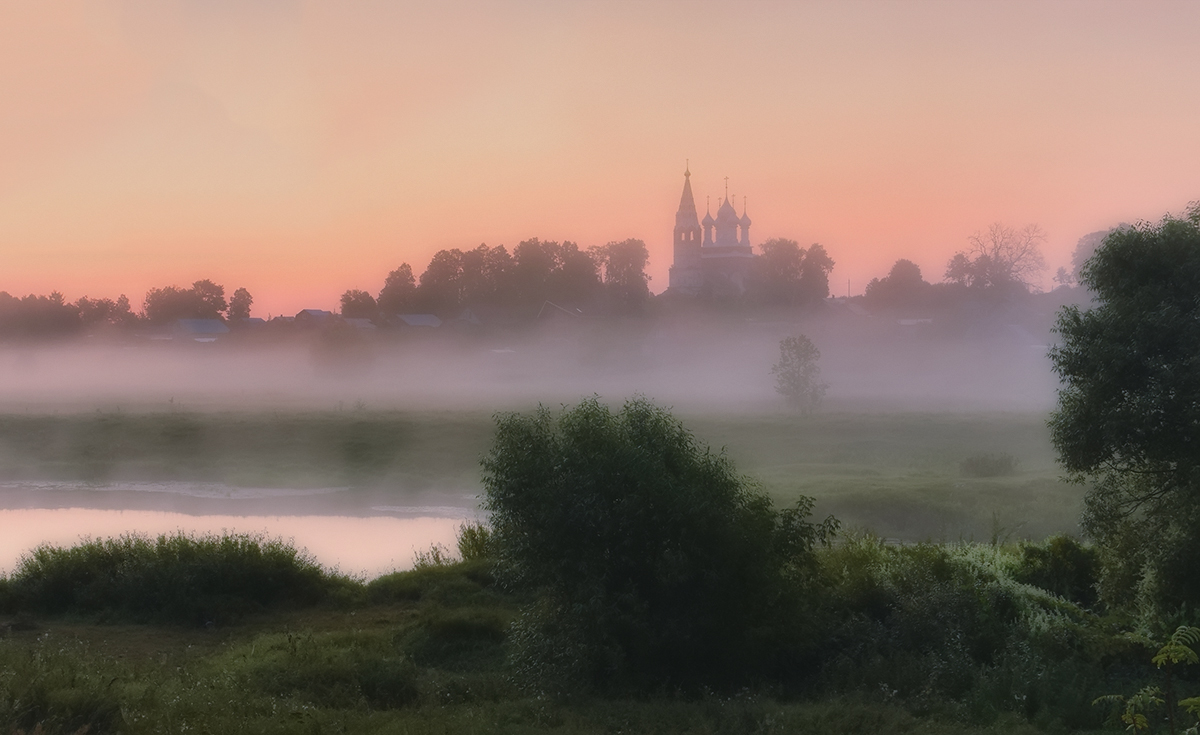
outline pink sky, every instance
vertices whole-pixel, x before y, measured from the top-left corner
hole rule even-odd
[[[637,236],[651,248],[652,290],[666,288],[672,223],[688,158],[699,203],[724,190],[748,196],[754,242],[777,236],[824,244],[836,262],[833,293],[857,292],[902,256],[918,262],[928,280],[939,280],[947,259],[988,223],[1040,224],[1048,235],[1046,283],[1084,233],[1181,209],[1200,192],[1200,3],[901,2],[771,3],[630,2],[326,3],[145,0],[137,2],[12,2],[0,7],[0,290],[114,297],[126,292],[137,305],[148,288],[206,278],[254,293],[256,316],[332,307],[347,287],[378,291],[387,272],[406,260],[419,273],[437,249],[515,243],[529,237],[574,240],[584,246]]]

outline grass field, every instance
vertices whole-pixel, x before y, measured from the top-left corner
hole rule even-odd
[[[700,414],[679,413],[680,418],[705,443],[728,452],[740,471],[754,478],[782,505],[805,493],[818,499],[817,513],[835,513],[846,527],[867,529],[885,537],[911,541],[1043,537],[1056,532],[1076,532],[1083,489],[1060,482],[1042,413],[940,413]],[[304,488],[347,488],[335,499],[345,513],[382,503],[409,504],[444,493],[471,494],[479,489],[479,460],[490,444],[494,421],[488,412],[380,412],[352,411],[317,413],[110,413],[0,416],[0,481],[50,480],[105,484],[126,481],[202,481],[241,487]],[[1004,477],[968,477],[960,469],[965,459],[983,454],[1008,454],[1015,460],[1015,472]]]

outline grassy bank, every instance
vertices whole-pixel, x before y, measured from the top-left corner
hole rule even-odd
[[[12,594],[26,575],[67,579],[86,567],[96,576],[136,576],[139,565],[106,553],[103,543],[61,553],[58,565],[32,561],[4,584],[8,614],[0,644],[0,731],[161,733],[187,731],[233,733],[791,733],[1019,733],[1085,731],[1098,727],[1106,712],[1090,706],[1089,699],[1141,671],[1127,666],[1145,656],[1127,656],[1100,619],[1013,577],[1025,567],[1022,547],[916,546],[890,550],[872,542],[851,541],[823,553],[822,564],[830,574],[829,603],[858,610],[831,639],[818,642],[824,658],[799,688],[762,685],[731,691],[645,691],[636,696],[548,696],[524,686],[509,666],[509,629],[526,599],[498,588],[488,562],[437,564],[364,582],[317,575],[312,597],[263,602],[231,624],[200,624],[183,617],[171,623],[132,624],[147,611],[78,604],[54,615],[36,611],[35,597]],[[189,569],[188,555],[163,549],[157,555],[159,569]],[[963,629],[932,630],[940,608],[956,608]],[[239,599],[260,593],[233,580],[217,591]],[[224,557],[215,545],[199,543],[192,553],[219,565]],[[1092,655],[1106,645],[1109,662]],[[281,565],[307,570],[302,559]],[[1113,659],[1125,666],[1113,679]]]

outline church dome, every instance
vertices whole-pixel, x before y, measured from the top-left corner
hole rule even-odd
[[[714,219],[708,211],[701,223],[706,226],[710,226],[716,223]]]
[[[745,212],[739,220],[739,224],[744,227],[748,227],[752,224],[751,220]]]
[[[719,209],[716,218],[718,222],[730,222],[737,224],[740,220],[734,208],[727,197]]]

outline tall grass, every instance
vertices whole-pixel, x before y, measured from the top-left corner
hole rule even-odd
[[[279,607],[313,605],[335,594],[349,594],[359,585],[351,580],[327,572],[306,553],[281,540],[246,534],[196,536],[179,533],[150,539],[136,534],[85,542],[73,547],[41,546],[21,558],[17,568],[5,585],[3,605],[8,611],[95,616],[111,621],[168,622],[204,625],[225,624],[250,613]]]

